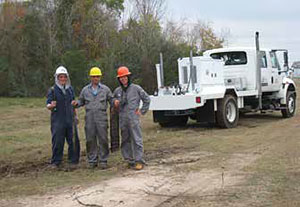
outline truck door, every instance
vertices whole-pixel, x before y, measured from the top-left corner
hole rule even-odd
[[[260,60],[259,58],[260,63],[261,73],[262,91],[264,92],[269,91],[271,90],[272,80],[271,75],[272,77],[272,70],[270,66],[268,66],[268,63],[266,53],[265,51],[260,51]]]
[[[280,90],[281,84],[282,83],[280,74],[279,73],[281,69],[280,66],[277,56],[275,51],[270,51],[269,54],[271,66],[271,90],[274,91]]]

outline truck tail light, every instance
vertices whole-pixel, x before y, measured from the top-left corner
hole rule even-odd
[[[201,103],[201,97],[196,97],[196,103]]]

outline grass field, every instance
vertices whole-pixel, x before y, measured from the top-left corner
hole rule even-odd
[[[233,206],[300,206],[300,200],[299,196],[300,190],[300,141],[299,137],[300,127],[300,120],[299,109],[297,109],[297,115],[290,119],[282,119],[280,113],[262,114],[252,114],[242,117],[237,128],[224,130],[218,128],[191,122],[184,128],[175,128],[163,129],[152,122],[152,114],[148,113],[142,120],[146,159],[150,165],[172,165],[174,173],[191,172],[199,172],[204,169],[214,170],[223,168],[227,162],[233,162],[233,166],[239,164],[238,155],[253,157],[253,162],[246,165],[237,174],[243,177],[243,183],[227,188],[225,192],[237,195],[233,198],[217,198],[203,199],[195,203],[188,198],[182,198],[180,203],[185,205],[169,205],[173,206],[194,206],[203,205],[220,206],[224,203]],[[47,169],[51,154],[51,139],[49,121],[50,114],[45,108],[45,99],[17,99],[0,98],[0,171],[1,175],[0,184],[0,193],[1,198],[9,199],[17,197],[51,192],[66,188],[74,188],[79,185],[88,186],[114,177],[122,173],[127,168],[123,163],[119,152],[112,154],[109,159],[110,168],[104,171],[98,170],[91,170],[86,167],[83,123],[84,109],[79,109],[80,119],[79,131],[81,141],[82,155],[79,169],[71,172],[63,171],[54,171]],[[179,165],[172,162],[167,164],[166,159],[177,155],[186,154],[200,152],[207,155],[204,159],[199,159],[195,164]],[[233,168],[228,170],[234,172]]]
[[[76,184],[88,183],[92,181],[98,181],[106,178],[116,173],[117,169],[113,168],[107,171],[99,172],[94,172],[86,169],[85,160],[85,143],[83,133],[83,123],[81,123],[79,128],[82,151],[82,159],[80,165],[80,169],[73,172],[57,171],[52,171],[47,168],[51,157],[50,115],[49,111],[45,107],[45,99],[18,98],[0,98],[0,113],[1,117],[0,124],[0,174],[1,172],[0,189],[1,197],[11,197],[41,193],[60,187]],[[110,158],[111,162],[117,165],[120,161],[120,157],[117,155]],[[82,121],[83,110],[80,110],[80,116]]]

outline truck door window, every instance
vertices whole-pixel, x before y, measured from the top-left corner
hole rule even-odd
[[[270,52],[270,56],[271,60],[272,68],[278,68],[279,71],[280,69],[280,68],[278,60],[275,52]]]
[[[228,52],[218,53],[214,53],[210,55],[213,59],[220,59],[224,61],[225,63],[225,65],[240,65],[247,64],[247,57],[246,52],[240,51],[242,52]]]
[[[188,73],[187,68],[185,65],[183,68],[182,66],[183,76],[183,83],[186,84],[188,83]]]
[[[266,52],[264,51],[260,51],[260,67],[263,68],[267,68],[267,63]]]

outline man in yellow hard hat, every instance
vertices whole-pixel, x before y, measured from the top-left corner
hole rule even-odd
[[[140,123],[140,116],[145,114],[148,111],[150,103],[150,99],[147,93],[138,85],[131,83],[130,78],[131,73],[127,67],[123,66],[118,69],[117,76],[120,86],[114,90],[114,106],[119,109],[119,116],[122,140],[121,149],[123,157],[128,163],[129,166],[137,170],[141,170],[144,166],[145,162],[143,158],[143,144],[142,133]],[[141,100],[144,103],[140,109],[140,104]]]
[[[99,162],[101,169],[107,169],[107,161],[109,153],[108,138],[107,134],[108,126],[107,112],[108,102],[111,106],[112,102],[112,94],[110,89],[104,84],[100,83],[100,79],[102,75],[101,71],[98,67],[94,67],[90,69],[89,77],[90,76],[91,83],[84,87],[81,92],[78,100],[73,105],[80,107],[85,106],[86,115],[85,116],[85,125],[86,145],[88,162],[91,168],[97,167]]]

